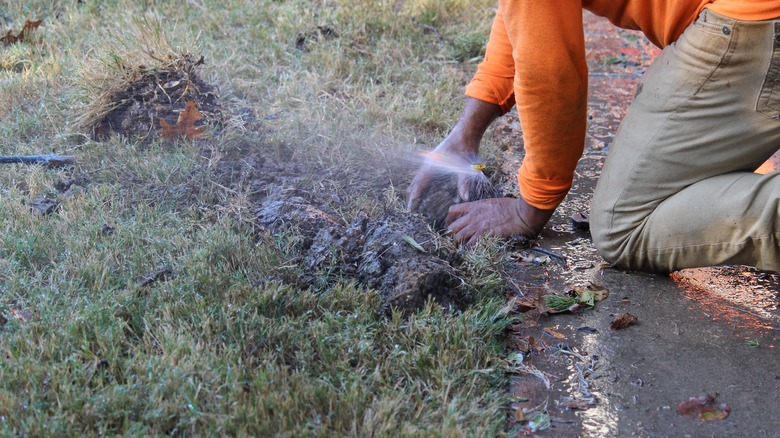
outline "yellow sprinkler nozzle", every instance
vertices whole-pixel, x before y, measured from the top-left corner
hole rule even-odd
[[[474,163],[476,164],[472,164],[471,167],[474,170],[479,171],[483,171],[487,168],[486,164],[482,163]]]

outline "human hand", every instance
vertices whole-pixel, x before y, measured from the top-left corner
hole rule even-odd
[[[456,241],[470,245],[476,244],[480,239],[486,236],[507,237],[517,234],[534,239],[541,231],[552,215],[554,210],[543,210],[532,206],[521,198],[492,198],[477,201],[452,205],[449,210],[447,218],[448,230]]]
[[[474,144],[466,139],[455,130],[448,137],[433,150],[425,154],[424,162],[407,190],[408,204],[409,211],[414,211],[418,209],[428,187],[437,176],[444,174],[450,174],[457,175],[457,187],[460,200],[469,201],[469,188],[468,179],[475,171],[470,166],[477,161],[478,142]]]
[[[469,201],[468,171],[474,172],[470,166],[476,162],[479,149],[480,142],[485,131],[495,118],[502,113],[501,106],[471,98],[467,98],[460,119],[448,136],[432,151],[428,153],[424,162],[407,191],[408,201],[408,207],[412,212],[417,210],[428,186],[435,175],[450,172],[459,169],[458,175],[458,194],[463,201]]]

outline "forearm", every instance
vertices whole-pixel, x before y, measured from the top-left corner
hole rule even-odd
[[[479,152],[479,144],[485,132],[495,119],[502,114],[501,106],[469,97],[466,100],[461,116],[455,126],[440,147],[447,147],[449,152],[476,154]]]

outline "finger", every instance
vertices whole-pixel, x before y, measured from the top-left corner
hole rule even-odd
[[[410,185],[407,189],[406,194],[407,192],[407,209],[413,212],[419,207],[419,196],[416,196],[417,190],[413,190],[414,187]]]
[[[476,235],[476,240],[479,240],[479,233],[477,233],[475,227],[470,224],[465,224],[458,232],[454,234],[453,238],[457,241],[469,245],[473,243]]]
[[[460,234],[463,229],[467,225],[467,221],[463,218],[459,218],[452,222],[451,221],[447,227],[447,231],[454,237]]]
[[[459,197],[465,202],[470,202],[469,189],[469,177],[465,175],[459,175],[457,183],[458,193]]]
[[[413,212],[417,210],[421,201],[423,193],[427,185],[430,178],[429,174],[425,169],[421,169],[421,171],[416,175],[407,191],[408,199],[408,209]]]
[[[450,224],[462,217],[466,215],[469,211],[468,204],[454,204],[449,207],[448,212],[445,223]]]

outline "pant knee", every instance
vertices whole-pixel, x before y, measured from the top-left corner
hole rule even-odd
[[[620,245],[621,237],[614,235],[608,222],[609,216],[600,212],[593,210],[590,216],[590,230],[593,243],[601,257],[610,264],[614,264],[618,261],[620,252]]]
[[[645,252],[641,250],[642,234],[642,222],[628,226],[625,221],[620,221],[623,226],[617,230],[612,224],[614,220],[619,220],[604,212],[593,211],[591,215],[590,227],[593,242],[600,256],[607,262],[615,266],[628,269],[643,270],[652,270],[643,256]]]

